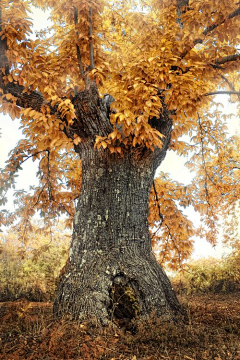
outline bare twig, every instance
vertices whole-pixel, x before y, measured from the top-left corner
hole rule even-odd
[[[36,201],[32,207],[33,208],[37,205],[40,199],[41,195],[42,194],[44,190],[47,185],[47,181],[40,190],[39,188],[40,192],[39,193]]]
[[[221,78],[227,83],[229,87],[232,91],[236,91],[233,85],[224,75],[220,75]]]
[[[210,199],[209,194],[208,187],[209,189],[208,180],[208,179],[213,183],[212,179],[211,179],[207,170],[207,167],[205,158],[204,153],[204,145],[203,141],[204,137],[204,133],[203,135],[204,130],[201,123],[201,119],[199,113],[198,116],[198,125],[200,130],[201,148],[201,154],[203,167],[205,174],[205,179],[204,183],[205,189],[205,195],[206,201],[208,205],[207,211],[208,217],[209,215],[209,209],[211,209],[211,213],[213,217],[213,215],[212,208],[209,199]]]
[[[32,158],[43,152],[47,151],[49,150],[43,150],[39,151],[33,154],[29,155],[24,155],[24,159],[21,161],[20,166],[25,162],[31,158]]]
[[[51,151],[47,150],[47,179],[48,189],[49,199],[50,201],[53,200],[52,189],[52,187],[50,179],[51,175],[50,164],[50,152]]]
[[[216,92],[211,92],[204,94],[204,96],[215,95],[221,94],[236,95],[240,96],[240,92],[236,91],[214,91]]]
[[[68,215],[72,217],[74,215],[70,213],[67,209],[64,204],[62,204],[53,199],[51,200],[56,203],[59,207],[60,208],[61,208],[65,211],[67,211],[65,212],[69,214]]]
[[[161,221],[160,220],[160,224],[158,229],[159,231],[159,227],[160,228],[162,224],[164,219],[162,213],[161,215],[160,203],[158,197],[158,195],[156,189],[155,182],[153,179],[153,187],[155,195],[157,205],[158,209],[159,216]]]

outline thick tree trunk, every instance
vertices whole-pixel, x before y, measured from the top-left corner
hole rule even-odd
[[[151,247],[151,240],[148,225],[148,206],[150,189],[153,181],[156,164],[154,164],[153,157],[139,158],[131,153],[123,157],[110,154],[108,150],[99,151],[87,146],[82,152],[82,187],[74,221],[73,236],[66,270],[60,281],[54,305],[54,312],[59,316],[68,314],[72,317],[79,320],[87,319],[106,324],[115,319],[120,319],[128,321],[134,318],[146,318],[152,313],[167,319],[173,318],[178,312],[180,308],[177,298],[165,273],[156,260]]]

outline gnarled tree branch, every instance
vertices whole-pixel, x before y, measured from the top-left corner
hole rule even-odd
[[[10,82],[6,84],[4,80],[4,76],[0,73],[0,87],[3,91],[4,94],[10,93],[12,95],[17,98],[16,104],[21,107],[24,108],[31,108],[39,112],[41,111],[41,108],[44,103],[44,99],[42,94],[40,92],[29,90],[26,93],[26,89],[24,86]],[[55,112],[51,106],[49,106],[52,113],[56,113]]]

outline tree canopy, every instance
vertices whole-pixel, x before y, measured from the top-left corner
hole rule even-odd
[[[162,147],[164,135],[161,131],[161,116],[167,112],[171,115],[173,126],[170,149],[188,158],[188,167],[197,174],[192,183],[187,186],[173,181],[166,173],[155,179],[150,198],[149,224],[154,244],[158,244],[160,251],[159,260],[175,268],[183,263],[192,252],[193,236],[202,236],[214,244],[217,240],[219,224],[225,222],[225,240],[232,242],[236,240],[239,191],[239,138],[228,136],[226,124],[227,117],[214,100],[214,94],[223,93],[233,102],[238,101],[240,93],[239,71],[239,24],[240,6],[237,0],[207,0],[203,1],[173,0],[105,0],[33,0],[31,4],[51,11],[50,19],[53,24],[32,37],[29,1],[19,0],[1,0],[0,25],[0,73],[1,112],[10,114],[12,119],[20,117],[25,138],[13,149],[0,179],[3,206],[7,200],[5,191],[14,186],[16,174],[26,160],[30,158],[39,161],[39,186],[32,186],[30,193],[18,192],[18,208],[15,213],[1,212],[1,221],[5,224],[12,224],[18,219],[18,227],[27,238],[26,231],[35,212],[39,210],[48,226],[60,213],[68,215],[67,226],[71,225],[75,209],[74,202],[81,190],[81,161],[74,150],[93,137],[97,149],[107,151],[120,157],[132,149],[146,149],[153,152]],[[74,125],[76,120],[75,115],[74,100],[81,92],[91,87],[95,87],[105,102],[110,122],[100,121]],[[195,228],[182,209],[190,205],[201,214],[203,222],[202,228]]]

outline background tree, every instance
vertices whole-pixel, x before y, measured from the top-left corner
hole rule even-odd
[[[69,313],[75,318],[93,317],[105,324],[114,317],[131,319],[136,316],[146,317],[152,312],[170,319],[181,309],[168,279],[153,255],[151,242],[160,242],[161,250],[160,259],[175,267],[186,259],[192,251],[192,235],[207,232],[209,241],[214,242],[217,235],[217,220],[230,202],[231,210],[236,205],[239,192],[236,173],[239,167],[233,143],[237,139],[227,140],[224,118],[220,116],[217,107],[214,113],[210,112],[213,106],[213,95],[220,92],[229,94],[234,102],[239,96],[238,68],[240,55],[238,50],[239,38],[238,34],[240,7],[236,1],[169,1],[104,1],[70,0],[57,2],[36,0],[32,4],[51,9],[52,27],[37,34],[35,40],[29,39],[32,24],[28,17],[28,3],[20,0],[10,1],[1,0],[1,67],[0,84],[2,96],[2,112],[21,118],[25,139],[19,143],[10,155],[9,161],[2,174],[2,188],[12,188],[16,172],[27,158],[39,159],[39,186],[32,188],[29,194],[20,194],[20,205],[16,214],[6,214],[2,221],[14,221],[16,216],[21,218],[19,225],[24,231],[34,213],[39,210],[49,226],[60,213],[68,213],[70,224],[74,215],[73,233],[68,262],[57,292],[54,309],[57,315]],[[192,153],[191,167],[200,164],[198,178],[186,188],[163,175],[153,182],[155,172],[169,148],[181,154]],[[201,213],[206,226],[196,230],[180,209],[191,204]],[[230,165],[225,159],[227,153],[233,159]],[[182,137],[187,134],[191,137],[188,144]],[[74,201],[78,196],[78,203],[75,211]],[[149,224],[152,229],[152,239],[149,232]]]

